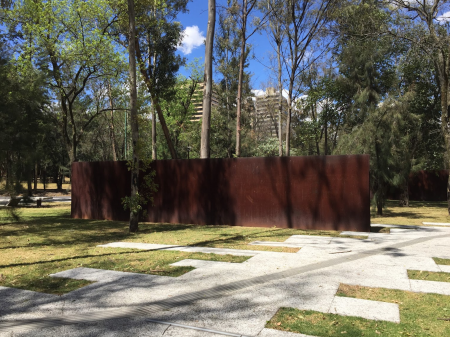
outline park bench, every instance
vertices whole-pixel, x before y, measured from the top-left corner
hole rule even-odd
[[[37,201],[36,202],[37,207],[41,207],[42,203],[42,201],[51,200],[54,198],[52,197],[34,197],[30,199]]]
[[[18,206],[20,201],[25,201],[29,200],[36,201],[37,208],[42,206],[42,201],[50,200],[54,198],[52,197],[33,197],[29,198],[19,197],[11,197],[11,198],[6,206],[11,207],[16,207]]]

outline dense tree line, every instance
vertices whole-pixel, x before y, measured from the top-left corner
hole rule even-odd
[[[407,176],[413,170],[449,168],[450,154],[449,108],[450,104],[449,83],[450,70],[448,2],[439,0],[416,2],[397,0],[378,1],[370,0],[237,0],[209,1],[210,27],[206,59],[189,64],[175,51],[182,38],[183,26],[175,19],[188,8],[188,0],[157,1],[153,0],[63,0],[54,2],[22,0],[5,4],[0,17],[7,30],[2,34],[0,62],[0,160],[1,174],[10,190],[18,180],[31,182],[37,173],[58,179],[68,172],[72,162],[80,160],[130,160],[138,149],[139,157],[153,159],[292,155],[371,154],[371,182],[378,212],[382,212],[388,186],[395,185],[403,189],[407,204]],[[258,131],[252,89],[249,65],[255,61],[250,41],[254,33],[267,36],[273,57],[267,65],[271,79],[267,85],[276,89],[279,98],[272,111],[277,137]],[[137,98],[133,101],[129,97],[131,87],[128,54],[130,49],[130,4],[134,9],[134,24]],[[204,117],[199,121],[193,121],[195,94],[202,83],[214,77],[211,88],[205,85]],[[191,74],[185,78],[178,73],[183,65]],[[208,110],[212,94],[219,104]]]

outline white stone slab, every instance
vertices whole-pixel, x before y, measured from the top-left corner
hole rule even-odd
[[[51,277],[69,278],[73,279],[84,280],[95,282],[103,282],[116,280],[120,278],[127,277],[136,277],[155,278],[160,277],[155,275],[141,274],[127,272],[90,268],[80,267],[48,275]]]
[[[414,292],[433,293],[445,295],[450,295],[450,282],[438,282],[434,281],[418,280],[410,280],[411,286],[411,290]]]
[[[313,336],[297,333],[289,332],[265,328],[256,336],[259,337],[315,337]]]
[[[367,236],[371,233],[369,232],[358,232],[348,231],[344,231],[340,233],[340,235],[355,236]]]
[[[210,329],[205,328],[204,327],[205,331],[199,330],[172,325],[164,332],[163,336],[178,337],[222,337],[227,336],[225,333],[215,333],[210,331],[206,331]],[[228,336],[241,337],[240,336],[242,335],[233,333],[229,333]]]
[[[318,245],[327,244],[331,242],[332,237],[321,236],[299,235],[293,235],[284,242],[286,243],[297,243],[307,245]]]
[[[399,234],[412,233],[416,233],[417,235],[417,231],[416,229],[412,229],[408,228],[409,229],[397,228],[391,228],[390,231],[391,234]]]
[[[301,243],[293,243],[279,242],[261,241],[255,241],[248,244],[253,245],[261,245],[266,246],[281,247],[300,248],[303,246]]]
[[[450,273],[450,265],[438,265],[439,269],[443,272],[445,272]]]
[[[336,296],[333,301],[330,308],[330,313],[346,316],[353,316],[373,320],[379,320],[388,321],[396,323],[400,323],[400,314],[398,305],[394,303],[390,303],[360,299]]]
[[[203,260],[187,259],[186,259],[170,264],[173,266],[190,266],[196,268],[222,268],[230,265],[230,262],[213,261]]]
[[[450,223],[443,223],[427,222],[422,222],[423,225],[439,226],[450,226]]]
[[[108,248],[126,248],[148,250],[166,250],[179,251],[190,252],[211,253],[223,255],[250,256],[255,256],[253,255],[269,253],[264,251],[244,250],[221,248],[200,247],[192,246],[184,246],[172,245],[152,244],[142,243],[126,242],[115,242],[102,245],[98,245],[97,247]]]

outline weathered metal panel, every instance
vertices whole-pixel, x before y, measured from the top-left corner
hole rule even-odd
[[[428,171],[420,170],[422,171],[413,172],[409,174],[408,182],[409,200],[412,201],[447,201],[447,183],[449,174],[448,170],[432,170]],[[404,192],[400,187],[390,186],[388,195],[387,196],[388,199],[399,200]]]
[[[218,159],[160,160],[151,164],[156,173],[156,183],[160,186],[154,197],[154,205],[148,208],[148,221],[159,222],[271,227],[365,231],[370,231],[369,157],[364,155],[355,156],[324,156]],[[79,162],[72,165],[72,216],[76,218],[85,218],[119,220],[127,220],[129,215],[121,206],[120,199],[130,192],[130,175],[124,162]]]

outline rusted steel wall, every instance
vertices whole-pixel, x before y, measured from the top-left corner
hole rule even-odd
[[[409,193],[409,199],[413,201],[447,201],[447,184],[449,172],[446,170],[441,170],[437,171],[420,171],[414,172],[409,175],[408,185]],[[387,198],[396,200],[399,199],[403,191],[396,187],[391,187],[391,188]]]
[[[154,205],[148,207],[148,221],[154,222],[271,227],[365,231],[370,231],[369,158],[366,154],[354,156],[324,156],[217,159],[159,160],[151,164],[156,172],[156,183],[160,186],[154,197]],[[77,218],[120,220],[127,220],[130,214],[123,210],[120,199],[130,193],[130,175],[124,162],[77,162],[72,165],[72,217]]]

